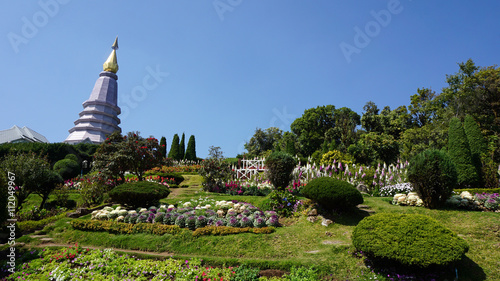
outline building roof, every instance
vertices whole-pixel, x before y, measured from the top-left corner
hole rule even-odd
[[[22,128],[17,127],[19,126],[14,125],[11,129],[5,130],[0,131],[0,143],[4,143],[27,142],[37,142],[50,143],[44,136],[25,126]]]

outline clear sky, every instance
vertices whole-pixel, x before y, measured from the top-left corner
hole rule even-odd
[[[119,35],[118,65],[119,105],[123,110],[121,127],[123,132],[140,131],[142,136],[167,137],[168,149],[174,133],[196,136],[198,156],[207,157],[209,145],[220,146],[226,157],[233,157],[244,151],[243,144],[250,139],[256,128],[280,127],[284,131],[290,130],[290,123],[308,108],[330,104],[340,107],[349,107],[361,115],[366,101],[374,101],[379,107],[407,105],[417,88],[428,87],[439,93],[446,85],[445,76],[459,71],[457,63],[471,58],[480,66],[496,65],[500,60],[500,0],[474,1],[373,0],[355,1],[328,0],[308,1],[289,0],[131,1],[61,0],[15,1],[1,0],[0,35],[0,72],[1,90],[0,131],[16,125],[28,127],[44,135],[52,142],[63,142],[82,108],[82,103],[88,99],[115,37]]]

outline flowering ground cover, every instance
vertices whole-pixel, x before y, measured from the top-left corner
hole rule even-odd
[[[177,206],[173,205],[168,205],[152,206],[148,208],[138,208],[135,210],[127,210],[119,206],[114,208],[110,207],[106,207],[100,210],[97,210],[92,213],[92,219],[107,220],[113,220],[132,224],[139,223],[159,223],[167,225],[176,225],[182,228],[188,228],[192,230],[208,226],[252,227],[259,227],[271,226],[275,227],[279,226],[278,215],[273,211],[269,211],[263,212],[256,207],[248,203],[235,201],[216,201],[212,199],[202,197],[184,202],[180,201]]]

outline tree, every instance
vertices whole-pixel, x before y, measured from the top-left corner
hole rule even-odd
[[[301,154],[304,156],[309,156],[319,149],[324,142],[325,138],[325,133],[331,128],[335,127],[335,105],[327,105],[325,106],[319,106],[315,108],[306,109],[303,115],[292,122],[291,127],[291,131],[297,136]]]
[[[364,129],[368,132],[381,132],[382,130],[381,125],[379,119],[378,121],[379,110],[376,104],[372,101],[368,101],[363,108],[364,112],[361,118],[361,124]]]
[[[185,157],[186,160],[195,161],[197,160],[196,154],[196,150],[195,145],[196,147],[195,140],[195,136],[193,135],[191,135],[188,141]]]
[[[357,163],[360,163],[368,165],[376,164],[377,162],[394,163],[397,159],[399,154],[398,147],[398,143],[392,135],[381,133],[370,132],[360,136],[358,141],[348,148],[348,153],[352,155]]]
[[[428,149],[440,149],[447,146],[448,138],[448,129],[444,123],[430,123],[421,127],[417,127],[405,130],[401,135],[399,142],[400,152],[400,158],[407,160],[424,151]]]
[[[265,163],[267,168],[267,175],[270,181],[276,189],[284,191],[289,184],[292,179],[292,172],[296,165],[296,162],[292,155],[285,152],[277,151],[270,154],[270,156],[266,159]]]
[[[276,127],[270,127],[264,130],[257,128],[254,134],[250,140],[244,145],[248,152],[248,157],[252,158],[255,157],[262,157],[266,152],[274,149],[275,145],[277,145],[281,139],[283,134],[282,130]]]
[[[330,141],[335,141],[336,146],[339,150],[343,152],[347,152],[348,146],[356,141],[356,128],[360,123],[360,117],[357,113],[346,107],[344,107],[335,110],[335,127],[328,130],[326,134],[326,140],[332,142]]]
[[[417,94],[415,94],[410,97],[411,101],[409,108],[413,124],[418,127],[422,127],[432,122],[432,121],[436,116],[438,108],[434,100],[436,97],[435,91],[427,88],[417,89]]]
[[[219,147],[210,146],[209,150],[209,157],[202,162],[201,167],[198,173],[203,177],[203,187],[204,191],[213,192],[225,192],[225,182],[232,178],[233,173],[231,166],[225,159],[222,152]]]
[[[140,181],[143,180],[143,176],[144,172],[159,165],[162,161],[162,157],[158,140],[152,137],[145,139],[140,136],[138,132],[134,133],[130,132],[127,136],[123,136],[119,133],[115,132],[106,139],[101,145],[94,156],[94,165],[93,169],[100,172],[105,177],[122,183],[125,178],[125,172],[129,171],[137,176]]]
[[[483,136],[479,127],[475,120],[471,115],[466,115],[464,123],[464,129],[468,142],[471,151],[472,163],[475,167],[480,180],[481,186],[484,186],[483,176],[482,169],[482,156],[487,154],[488,150],[488,144]]]
[[[451,119],[449,126],[448,139],[448,152],[451,159],[456,167],[458,175],[458,185],[462,188],[468,188],[475,187],[479,182],[477,173],[475,168],[472,164],[472,158],[469,144],[460,120],[455,117]]]
[[[51,191],[55,188],[55,184],[62,182],[62,180],[59,175],[50,169],[50,165],[46,158],[43,158],[33,153],[13,153],[5,156],[1,164],[2,171],[6,174],[9,172],[15,175],[15,181],[14,181],[16,188],[15,196],[17,199],[16,212],[20,209],[30,194],[34,193],[40,195],[42,198],[42,207]]]
[[[63,179],[65,180],[73,178],[79,175],[81,171],[80,166],[77,161],[73,160],[77,157],[73,155],[75,154],[68,154],[65,158],[56,162],[53,167],[53,170],[60,174]]]
[[[179,147],[179,160],[184,160],[185,156],[185,135],[183,132],[181,139]]]
[[[172,141],[171,148],[169,152],[168,157],[174,160],[180,160],[180,155],[179,140],[179,136],[176,134],[175,134]]]
[[[166,138],[163,136],[162,135],[160,142],[160,152],[162,156],[162,157],[166,158],[167,156],[167,145]]]

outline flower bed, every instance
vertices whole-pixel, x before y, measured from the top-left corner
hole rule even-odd
[[[446,201],[446,205],[453,208],[460,208],[470,210],[491,211],[500,212],[500,195],[497,193],[492,194],[484,193],[481,194],[477,193],[474,195],[467,191],[463,191],[458,195],[456,194],[452,196]],[[416,192],[409,192],[408,194],[400,193],[394,195],[393,199],[392,204],[406,206],[423,206],[423,202],[418,196]]]
[[[138,208],[135,210],[127,210],[119,206],[115,208],[108,207],[92,212],[92,219],[101,220],[110,220],[132,224],[141,223],[160,223],[166,225],[176,225],[182,228],[187,228],[193,230],[207,226],[254,227],[259,228],[268,226],[279,227],[278,217],[275,211],[269,211],[263,212],[256,207],[248,203],[235,201],[217,201],[201,198],[198,200],[188,201],[183,203],[179,202],[178,206],[170,205],[152,206],[148,208]]]
[[[170,258],[162,261],[156,260],[143,260],[126,255],[121,255],[110,249],[96,250],[83,249],[78,244],[74,247],[53,250],[47,249],[36,253],[40,257],[19,265],[14,274],[9,275],[5,280],[201,280],[230,280],[235,274],[233,267],[211,267],[203,266],[200,260],[196,259],[186,260],[177,260]]]

